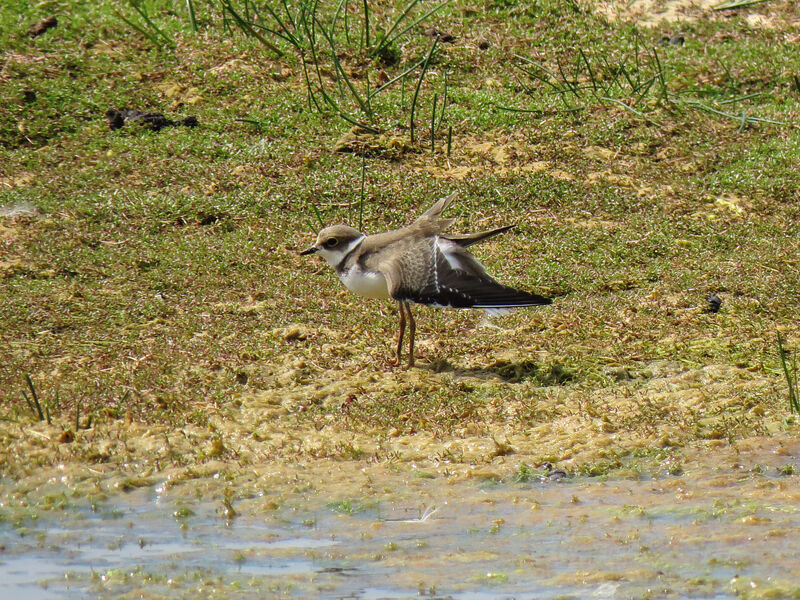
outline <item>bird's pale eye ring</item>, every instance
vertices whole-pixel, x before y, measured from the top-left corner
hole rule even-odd
[[[338,242],[339,241],[335,238],[332,238],[327,240],[322,244],[327,248],[333,248],[337,246]]]

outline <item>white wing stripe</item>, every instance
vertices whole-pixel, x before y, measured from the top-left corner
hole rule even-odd
[[[440,293],[439,279],[438,266],[438,259],[437,252],[441,252],[439,245],[439,235],[434,236],[433,251],[433,261],[434,285],[437,294]]]

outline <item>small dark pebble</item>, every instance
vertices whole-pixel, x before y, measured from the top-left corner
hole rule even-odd
[[[660,37],[657,43],[662,46],[670,45],[675,46],[683,46],[685,42],[684,36],[680,34],[675,34],[673,35],[664,35]]]
[[[48,30],[57,26],[58,22],[56,17],[50,17],[36,24],[31,25],[28,30],[28,35],[33,38],[40,36]]]
[[[247,374],[242,372],[238,372],[235,377],[236,383],[242,385],[246,385],[248,382],[249,378]]]
[[[106,117],[111,130],[121,129],[125,124],[135,123],[141,126],[155,131],[159,131],[165,127],[174,126],[179,126],[194,127],[198,125],[198,119],[194,116],[190,116],[176,122],[169,119],[160,113],[150,112],[146,112],[135,110],[125,110],[109,109],[106,113]]]
[[[344,575],[346,576],[356,574],[358,571],[358,569],[353,567],[325,567],[317,571],[319,573]]]
[[[568,477],[566,471],[560,469],[556,469],[551,463],[547,462],[542,465],[542,466],[546,471],[545,475],[540,479],[544,480],[548,480],[557,481],[562,479]]]
[[[714,293],[707,297],[708,307],[706,312],[711,313],[716,313],[720,310],[722,303],[722,299],[715,293]]]
[[[428,37],[434,38],[438,38],[440,42],[445,43],[451,43],[455,42],[456,37],[448,33],[442,32],[435,28],[429,28],[423,33]]]
[[[490,43],[486,40],[482,39],[477,42],[477,45],[478,49],[482,50],[486,50],[490,47]]]
[[[25,90],[23,93],[23,103],[28,104],[34,103],[37,99],[37,95],[35,91],[31,90]]]

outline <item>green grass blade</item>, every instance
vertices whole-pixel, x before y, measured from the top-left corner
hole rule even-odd
[[[151,41],[155,45],[159,48],[163,48],[163,45],[158,37],[152,33],[139,26],[139,25],[125,17],[125,16],[115,11],[114,14],[120,19],[132,28]]]
[[[369,21],[370,23],[368,0],[363,0],[364,22],[364,48],[368,49],[370,45],[370,38]]]
[[[657,68],[656,72],[658,79],[660,90],[660,95],[664,102],[665,103],[669,103],[669,96],[663,69],[661,62],[659,58],[658,53],[655,47],[653,47],[652,50],[653,55]]]
[[[590,79],[591,85],[591,89],[595,97],[597,97],[598,87],[598,83],[595,76],[594,72],[588,59],[582,48],[579,48],[579,54],[582,60],[585,65]]]
[[[264,8],[270,15],[284,33],[283,38],[288,40],[298,51],[302,51],[302,44],[295,34],[290,31],[283,19],[281,19],[277,13],[267,4],[265,4]],[[292,22],[291,17],[289,17],[289,21]],[[286,9],[288,12],[288,7]]]
[[[682,102],[686,106],[694,108],[739,122],[743,122],[743,116],[733,114],[718,110],[701,102],[694,100],[687,100]],[[763,118],[744,115],[744,123],[764,123],[784,126],[788,126],[790,124],[784,122]]]
[[[42,409],[40,402],[33,383],[31,378],[29,374],[25,374],[24,377],[30,390],[34,405],[40,421],[45,421],[45,416]]]
[[[604,96],[598,99],[604,102],[610,102],[615,104],[627,110],[638,117],[646,121],[656,125],[662,125],[658,121],[650,117],[626,104],[620,100],[613,98]]]
[[[410,140],[413,145],[414,141],[414,130],[415,126],[414,121],[416,106],[420,89],[428,68],[429,63],[438,45],[439,38],[436,37],[424,61],[416,87],[411,106],[410,123]]]
[[[385,42],[382,46],[392,43],[395,40],[401,37],[422,22],[428,19],[428,18],[450,2],[446,0],[420,16],[414,20],[401,30],[397,31],[391,39],[388,35],[383,38]]]
[[[25,390],[22,390],[22,394],[25,400],[27,405],[32,413],[35,415],[36,411],[34,406]]]
[[[373,56],[377,55],[383,47],[387,45],[393,33],[408,14],[421,0],[411,0],[411,1],[394,21],[387,32],[379,42],[375,48],[369,51],[369,55]]]
[[[338,75],[342,77],[352,96],[361,109],[372,122],[373,119],[373,113],[370,106],[369,99],[362,98],[345,71],[340,62],[337,55],[335,43],[333,39],[325,29],[321,28],[322,34],[329,44],[331,51],[331,57]]]
[[[438,100],[438,94],[435,93],[433,98],[432,109],[430,124],[431,150],[433,154],[435,151],[435,129],[436,115],[436,111]]]
[[[361,178],[361,185],[359,201],[359,223],[358,230],[363,232],[363,214],[364,210],[365,190],[365,177],[366,155],[362,153]]]
[[[331,24],[329,29],[332,35],[334,35],[338,19],[340,14],[342,10],[345,5],[345,0],[339,0],[332,19]]]
[[[187,8],[189,15],[191,27],[193,32],[196,33],[198,32],[198,28],[193,0],[186,0]]]
[[[136,0],[129,0],[130,6],[134,9],[150,28],[166,42],[168,46],[174,48],[176,45],[174,41],[161,31],[150,18],[146,11],[141,7],[141,3]]]
[[[449,158],[451,154],[452,142],[452,125],[448,125],[447,145],[447,149],[446,153],[448,158]]]
[[[400,74],[389,80],[384,84],[374,89],[371,93],[370,98],[375,97],[379,93],[390,86],[394,83],[404,78],[409,74],[415,70],[425,62],[425,58],[420,59],[420,60]]]
[[[279,57],[281,57],[285,54],[275,45],[262,36],[250,23],[242,18],[234,8],[230,0],[225,0],[223,3],[223,9],[229,14],[240,29],[246,34],[254,38]]]
[[[757,98],[763,95],[763,92],[758,92],[749,94],[729,99],[718,101],[717,104],[724,105],[742,101],[754,98]]]
[[[797,364],[796,357],[792,357],[791,365],[787,360],[789,353],[784,347],[783,342],[783,338],[779,330],[777,336],[779,351],[779,357],[784,375],[787,381],[789,396],[789,403],[790,413],[796,413],[800,414],[800,399],[797,388],[798,383],[797,374]]]
[[[437,132],[441,127],[445,117],[447,105],[448,97],[449,84],[447,72],[445,70],[444,77],[444,92],[442,102],[442,107],[440,113],[439,121],[436,126]]]
[[[321,227],[325,227],[325,222],[322,216],[321,212],[316,204],[312,204],[312,208],[315,216]]]

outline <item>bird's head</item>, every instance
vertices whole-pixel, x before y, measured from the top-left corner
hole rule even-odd
[[[353,228],[345,225],[335,225],[321,230],[318,234],[317,239],[314,245],[300,253],[300,255],[307,255],[318,253],[325,259],[328,264],[335,267],[340,264],[347,254],[358,244],[365,238],[364,234]]]

